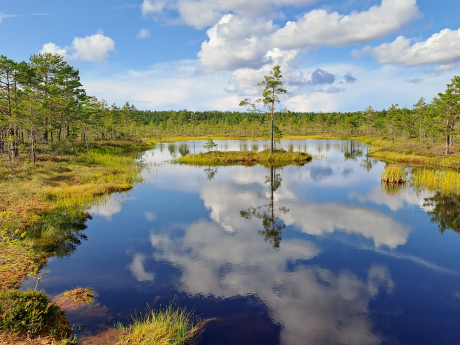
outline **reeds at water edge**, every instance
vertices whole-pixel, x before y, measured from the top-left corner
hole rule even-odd
[[[445,194],[460,195],[460,172],[447,170],[443,171],[422,168],[420,169],[413,169],[411,173],[411,181],[412,185],[418,188],[424,188],[430,191],[440,191]]]
[[[406,168],[403,167],[398,165],[392,164],[388,165],[387,165],[382,173],[381,177],[381,181],[387,183],[395,184],[404,183],[407,181],[407,173]]]

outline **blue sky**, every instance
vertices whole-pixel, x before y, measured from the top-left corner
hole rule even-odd
[[[288,94],[283,98],[282,107],[294,111],[349,111],[362,110],[370,104],[376,109],[388,108],[392,103],[410,107],[421,97],[431,100],[437,93],[442,91],[453,76],[460,74],[460,1],[446,0],[348,0],[102,0],[96,1],[19,0],[0,2],[0,53],[16,60],[27,60],[29,56],[41,52],[59,53],[80,70],[82,81],[88,93],[121,105],[128,100],[140,109],[243,110],[237,106],[240,99],[261,95],[257,83],[276,64],[281,65]]]

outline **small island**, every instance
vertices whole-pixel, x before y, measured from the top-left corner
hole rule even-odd
[[[312,156],[307,153],[301,152],[291,152],[281,149],[275,149],[271,154],[269,150],[259,151],[229,151],[225,152],[217,151],[212,151],[195,154],[186,155],[177,159],[176,162],[181,164],[206,165],[253,165],[258,164],[267,165],[303,165],[312,160]]]

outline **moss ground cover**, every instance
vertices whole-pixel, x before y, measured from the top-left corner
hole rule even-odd
[[[312,160],[312,158],[310,154],[299,152],[288,152],[284,150],[275,150],[272,155],[268,150],[259,152],[253,151],[230,151],[226,152],[216,151],[212,151],[204,153],[192,154],[178,158],[176,162],[183,164],[206,165],[221,165],[244,164],[250,165],[257,164],[271,164],[275,165],[282,164],[304,164]]]

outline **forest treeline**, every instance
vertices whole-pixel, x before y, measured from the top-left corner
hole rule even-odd
[[[134,106],[127,103],[123,107],[118,107],[114,104],[109,106],[105,100],[99,100],[93,96],[87,95],[80,81],[79,70],[69,65],[61,56],[47,53],[30,56],[29,61],[17,62],[0,55],[0,154],[7,154],[9,164],[23,152],[27,153],[29,159],[35,164],[37,152],[56,152],[65,145],[70,146],[77,140],[83,142],[95,139],[129,139],[139,134],[140,130],[144,127]]]
[[[249,112],[172,110],[168,111],[139,110],[133,105],[126,103],[120,107],[115,104],[109,105],[106,101],[87,94],[80,82],[79,71],[67,63],[61,56],[47,53],[30,56],[29,61],[17,62],[0,55],[0,154],[7,157],[9,164],[21,154],[35,164],[37,153],[58,153],[60,148],[94,140],[113,139],[130,139],[141,136],[146,137],[213,136],[234,137],[268,137],[269,120],[265,114]],[[460,100],[460,77],[454,76],[444,93],[440,93],[428,104],[422,97],[411,109],[393,104],[389,109],[375,110],[370,106],[364,110],[353,112],[280,112],[275,114],[275,132],[278,138],[282,136],[330,134],[339,136],[373,134],[381,135],[393,140],[400,139],[416,139],[419,143],[444,144],[448,153],[454,138],[459,132]]]
[[[453,143],[454,136],[459,134],[460,102],[460,77],[455,76],[447,87],[445,93],[439,93],[429,104],[421,97],[411,110],[393,103],[389,109],[375,110],[370,106],[363,111],[349,112],[292,112],[288,111],[275,113],[275,131],[278,135],[295,136],[328,134],[341,136],[358,135],[380,135],[392,140],[401,139],[406,140],[415,139],[420,143],[438,144],[445,143],[447,154]],[[269,135],[269,119],[266,114],[250,112],[195,111],[183,110],[179,111],[140,111],[139,117],[144,125],[150,127],[147,132],[155,136],[198,136],[261,137]]]

